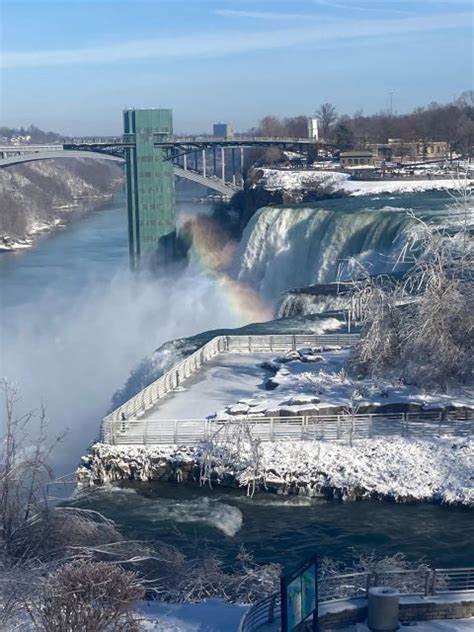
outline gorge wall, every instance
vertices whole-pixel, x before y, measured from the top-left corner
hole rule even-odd
[[[119,165],[110,161],[90,159],[70,158],[57,160],[52,159],[22,164],[0,169],[0,249],[8,250],[27,245],[33,234],[50,229],[58,221],[65,220],[71,211],[109,198],[123,184],[123,170]]]

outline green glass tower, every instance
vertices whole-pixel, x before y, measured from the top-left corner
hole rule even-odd
[[[174,241],[175,227],[175,204],[174,171],[172,161],[164,161],[164,150],[154,147],[154,140],[164,140],[172,135],[172,111],[168,109],[124,110],[124,140],[133,144],[127,149],[126,172],[130,261],[132,268],[137,268],[141,259],[163,243],[168,245]]]

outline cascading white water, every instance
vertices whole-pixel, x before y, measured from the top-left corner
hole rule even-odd
[[[291,288],[336,281],[340,264],[354,257],[363,260],[373,273],[389,271],[393,265],[392,255],[397,249],[397,240],[411,222],[403,209],[387,207],[380,210],[351,211],[329,210],[313,207],[264,207],[255,214],[247,226],[233,261],[231,273],[235,278],[252,286],[267,300],[274,301],[282,292]]]

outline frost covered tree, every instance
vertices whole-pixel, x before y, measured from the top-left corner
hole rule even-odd
[[[349,362],[350,368],[359,375],[390,373],[408,383],[445,390],[451,385],[462,384],[472,381],[474,365],[474,247],[472,235],[473,213],[471,192],[467,184],[463,182],[450,207],[451,219],[443,225],[428,224],[412,215],[413,224],[400,258],[411,263],[411,269],[403,279],[396,281],[364,275],[354,281],[353,305],[362,327],[361,339],[352,352]]]

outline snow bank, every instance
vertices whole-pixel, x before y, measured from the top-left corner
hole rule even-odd
[[[350,180],[342,182],[338,188],[352,196],[374,195],[386,193],[396,194],[405,193],[411,193],[435,190],[441,191],[444,190],[452,190],[459,189],[459,182],[454,179],[429,179],[425,180],[398,180],[392,181],[388,180],[380,181],[354,181]]]
[[[326,442],[283,442],[262,444],[262,468],[266,470],[267,484],[277,481],[284,481],[286,485],[295,486],[309,495],[327,487],[339,491],[342,499],[378,497],[404,501],[440,502],[450,504],[474,505],[474,489],[472,477],[472,469],[474,454],[472,443],[468,439],[453,440],[441,439],[430,441],[411,440],[402,438],[364,439],[350,446]],[[242,483],[246,482],[246,472],[241,475]]]
[[[258,184],[259,186],[263,185],[265,189],[273,191],[278,190],[295,191],[319,186],[335,188],[339,188],[340,184],[349,178],[349,174],[327,170],[300,170],[296,171],[271,169],[263,169],[263,175]]]
[[[459,188],[459,182],[454,178],[429,178],[417,180],[402,179],[398,180],[368,181],[359,181],[351,180],[349,174],[341,172],[325,170],[290,170],[262,169],[263,175],[258,184],[271,191],[281,190],[290,191],[299,191],[306,189],[320,187],[327,187],[335,191],[342,191],[352,196],[373,195],[385,193],[410,193],[434,190],[454,189]]]
[[[323,495],[343,499],[386,498],[401,502],[430,502],[474,506],[473,464],[474,454],[472,441],[468,439],[442,439],[424,440],[387,437],[388,438],[359,440],[351,446],[335,442],[305,441],[286,441],[261,443],[258,481],[261,486],[283,493],[294,493],[311,496]],[[78,471],[78,480],[81,485],[100,484],[123,480],[177,480],[198,481],[206,447],[159,446],[137,447],[97,444],[92,447],[90,455],[83,458],[83,465]],[[213,482],[246,487],[253,478],[255,465],[248,450],[243,447],[236,461],[226,467],[219,466],[214,472]]]

